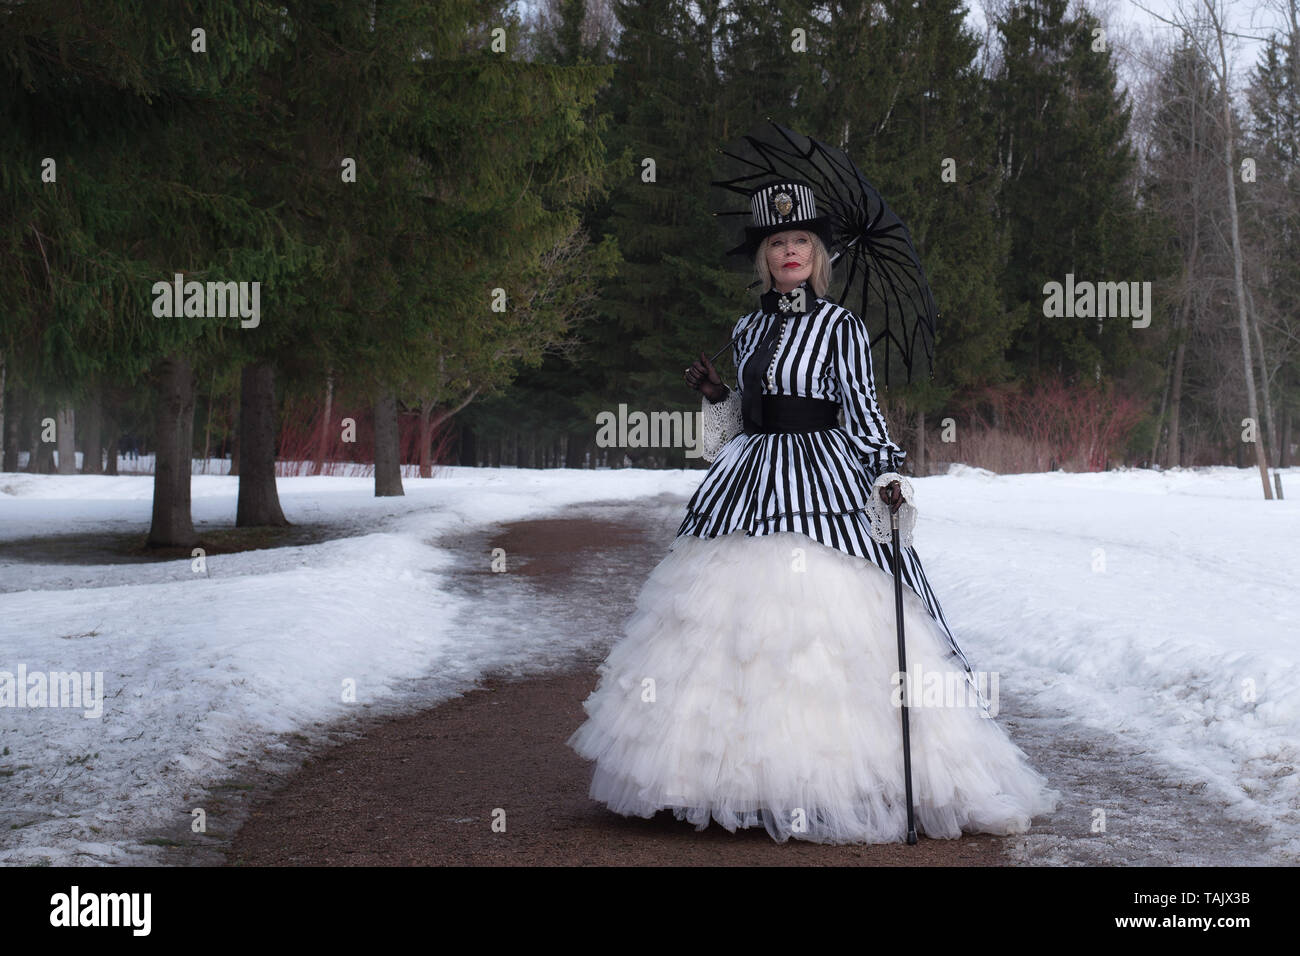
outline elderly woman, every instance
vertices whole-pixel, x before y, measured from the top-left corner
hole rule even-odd
[[[727,388],[704,354],[685,372],[686,383],[702,392],[706,459],[713,463],[689,502],[675,542],[645,582],[622,636],[599,668],[600,681],[583,706],[588,716],[567,743],[596,764],[589,794],[618,814],[648,817],[665,808],[703,830],[713,819],[729,830],[760,825],[779,843],[792,837],[826,844],[904,841],[907,821],[900,726],[895,609],[890,556],[870,535],[872,514],[905,508],[904,452],[890,439],[874,391],[868,331],[862,318],[824,298],[830,284],[829,228],[807,183],[776,182],[755,190],[745,245],[765,286],[759,309],[740,318],[734,330],[736,389]],[[1056,809],[1058,796],[994,720],[912,547],[902,548],[915,820],[926,837],[955,838],[963,832],[1024,833],[1035,816]]]

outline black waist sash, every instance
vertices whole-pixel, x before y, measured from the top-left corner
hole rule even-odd
[[[762,425],[756,428],[752,423],[746,422],[745,434],[784,433],[804,433],[826,430],[837,426],[840,404],[830,400],[797,396],[775,395],[761,395]]]

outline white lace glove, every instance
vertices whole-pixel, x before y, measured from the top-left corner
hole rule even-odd
[[[708,462],[713,462],[724,446],[737,435],[743,432],[742,406],[740,393],[735,389],[730,389],[726,399],[715,404],[702,395],[701,448],[701,457]]]
[[[889,505],[880,499],[880,490],[894,481],[898,481],[904,500],[897,511],[900,543],[901,547],[911,547],[913,542],[913,531],[916,519],[916,508],[912,503],[914,491],[907,478],[895,472],[884,472],[875,479],[866,510],[871,523],[871,536],[876,542],[892,544],[892,525]]]

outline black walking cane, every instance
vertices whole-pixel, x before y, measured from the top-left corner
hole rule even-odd
[[[906,670],[901,568],[901,555],[897,512],[891,508],[891,518],[893,553],[893,572],[895,592],[899,669],[902,679],[901,714],[905,785],[907,808],[907,845],[913,845],[917,843],[914,815],[911,771],[909,721],[907,705],[908,682]]]

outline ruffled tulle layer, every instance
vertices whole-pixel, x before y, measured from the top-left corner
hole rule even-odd
[[[703,830],[713,819],[728,830],[761,824],[780,843],[793,837],[821,843],[874,843],[903,841],[906,827],[900,711],[896,704],[897,642],[892,578],[870,562],[820,544],[801,533],[678,538],[644,584],[624,633],[600,667],[598,687],[583,704],[589,717],[567,741],[578,754],[596,762],[589,795],[619,814],[649,817],[663,808]],[[963,832],[1025,833],[1034,817],[1055,810],[1060,798],[997,723],[963,695],[926,694],[909,702],[913,794],[918,832],[933,838],[956,838]],[[903,588],[908,674],[965,674],[917,595]]]

